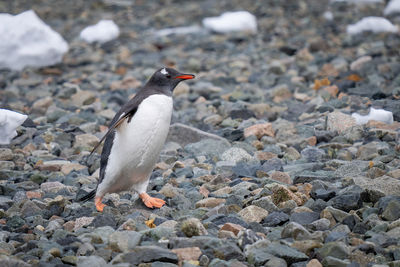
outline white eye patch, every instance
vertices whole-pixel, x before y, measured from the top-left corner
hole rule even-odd
[[[169,74],[164,67],[160,72],[165,75]]]

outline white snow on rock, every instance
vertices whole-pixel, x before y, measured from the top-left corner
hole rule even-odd
[[[97,42],[102,43],[104,43],[112,40],[117,38],[119,35],[120,31],[118,26],[111,20],[102,20],[97,23],[97,24],[89,26],[83,29],[80,34],[80,38],[89,43]]]
[[[332,21],[334,18],[333,13],[330,11],[325,11],[323,14],[324,19],[328,21]]]
[[[400,0],[391,0],[385,8],[384,11],[384,15],[389,15],[397,13],[400,13]]]
[[[202,30],[202,28],[196,25],[192,26],[178,27],[171,28],[167,28],[160,30],[155,33],[158,36],[166,36],[174,34],[177,35],[183,35],[195,33],[203,31]]]
[[[0,13],[0,69],[5,68],[15,70],[21,70],[26,66],[42,67],[55,64],[62,61],[62,55],[68,51],[68,45],[59,33],[55,32],[38,17],[34,11],[29,10],[14,16],[4,13]]]
[[[9,144],[12,139],[17,135],[16,128],[22,124],[27,118],[27,115],[25,115],[12,111],[4,109],[0,109],[0,144],[2,145]]]
[[[352,116],[355,119],[357,124],[366,124],[370,120],[380,121],[388,124],[392,124],[394,120],[393,119],[393,113],[389,111],[387,111],[383,109],[375,109],[371,107],[370,110],[369,114],[364,116],[357,113],[353,113]]]
[[[236,31],[249,31],[255,33],[257,32],[257,26],[256,17],[250,13],[246,11],[239,11],[237,12],[226,12],[222,14],[218,17],[210,17],[204,18],[202,22],[204,27],[215,32],[222,33],[226,33]]]
[[[387,18],[370,16],[371,17],[366,17],[357,22],[357,23],[350,25],[347,26],[347,33],[351,35],[355,35],[365,31],[370,31],[375,33],[384,32],[390,32],[394,33],[399,31],[398,27],[394,25],[388,20],[386,19]]]
[[[384,3],[384,0],[332,0],[329,2],[345,2],[353,4],[358,4],[362,5],[369,4],[377,4]]]

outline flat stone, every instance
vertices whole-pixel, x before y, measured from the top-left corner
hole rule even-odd
[[[303,204],[303,200],[301,199],[295,194],[283,185],[277,185],[272,188],[273,193],[272,195],[272,199],[275,205],[291,200],[295,201],[298,206],[299,204],[299,206]]]
[[[81,134],[75,136],[75,140],[74,147],[81,147],[88,148],[92,148],[99,142],[99,138],[94,135],[90,134]]]
[[[287,224],[282,231],[281,236],[283,238],[292,238],[296,240],[305,240],[310,239],[311,233],[301,225],[299,223],[293,222],[291,222]]]
[[[285,260],[277,257],[275,257],[271,259],[263,266],[266,267],[287,267],[287,264]]]
[[[400,180],[396,179],[393,178],[385,175],[374,179],[367,178],[362,176],[352,177],[355,184],[359,186],[364,189],[372,190],[376,190],[381,192],[385,195],[393,195],[400,196]]]
[[[270,213],[279,210],[277,206],[273,203],[271,196],[264,196],[266,197],[262,197],[253,201],[252,204],[260,207],[266,210]]]
[[[34,113],[41,114],[45,114],[47,110],[53,103],[53,98],[49,96],[42,98],[35,101],[32,105],[32,112]]]
[[[178,257],[180,262],[185,261],[198,261],[200,257],[202,254],[202,252],[199,247],[188,247],[184,248],[180,248],[172,249],[171,251],[176,254],[177,254]]]
[[[320,214],[315,212],[293,212],[290,217],[290,221],[299,223],[299,224],[303,225],[307,225],[312,223],[320,218]]]
[[[248,223],[253,222],[261,222],[262,220],[263,219],[268,216],[268,211],[260,207],[253,205],[251,205],[241,210],[238,214],[239,215]]]
[[[327,130],[330,131],[336,131],[340,133],[351,127],[356,126],[356,122],[354,118],[350,115],[348,115],[338,111],[336,111],[329,114],[328,113],[327,126]]]
[[[0,161],[9,161],[13,159],[13,153],[11,149],[7,148],[0,148]]]
[[[75,231],[85,226],[90,225],[93,221],[95,217],[79,217],[81,218],[77,218],[75,221],[74,229]]]
[[[243,161],[246,162],[252,160],[253,158],[247,151],[241,148],[236,147],[232,147],[227,150],[222,154],[221,159],[225,161],[228,161],[236,163]]]
[[[74,105],[78,107],[80,107],[84,105],[88,105],[94,102],[96,98],[96,96],[94,92],[93,91],[85,90],[79,90],[78,92],[71,96],[71,100]]]
[[[195,143],[191,143],[185,146],[184,149],[189,153],[194,155],[195,156],[207,156],[212,158],[215,157],[219,157],[225,151],[230,147],[230,145],[228,141],[224,139],[225,140],[215,139],[203,139],[200,141]]]
[[[5,170],[3,169],[11,170],[15,168],[15,163],[11,161],[0,161],[0,169]]]
[[[50,192],[55,193],[62,189],[66,188],[67,186],[59,182],[45,182],[41,184],[41,190],[43,190],[45,192]]]
[[[311,255],[313,252],[314,254],[315,249],[322,247],[323,245],[324,244],[319,241],[315,240],[311,240],[305,239],[307,240],[295,240],[290,246],[308,255]]]
[[[292,180],[289,174],[285,173],[286,172],[275,171],[270,175],[270,179],[272,179],[279,182],[287,184],[292,184]]]
[[[117,255],[112,261],[111,264],[128,263],[132,265],[137,265],[141,263],[149,263],[157,261],[169,263],[173,263],[177,264],[179,260],[177,254],[167,249],[162,248],[157,246],[138,246],[130,252],[125,253]]]
[[[237,224],[231,223],[226,223],[219,229],[225,231],[229,231],[233,233],[237,236],[239,233],[239,232],[244,230],[246,229],[242,226]]]
[[[78,163],[66,163],[61,166],[61,172],[66,175],[73,171],[78,171],[87,168],[87,167]]]
[[[328,201],[328,205],[330,205],[335,208],[348,212],[351,210],[356,210],[362,207],[362,203],[361,196],[359,192],[349,192],[345,194],[341,194],[333,198]]]
[[[400,218],[400,201],[392,200],[386,206],[383,212],[382,213],[382,218],[389,221],[394,221]]]
[[[351,266],[350,263],[350,261],[346,259],[340,259],[330,256],[328,256],[322,260],[322,263],[324,267],[347,267]]]
[[[266,123],[262,124],[257,124],[249,127],[244,130],[244,134],[245,138],[247,138],[252,135],[254,135],[259,139],[260,139],[264,136],[268,136],[273,137],[275,136],[275,132],[273,128],[271,123]]]
[[[53,160],[49,161],[45,161],[41,164],[39,165],[39,169],[42,170],[56,171],[60,171],[63,165],[70,164],[70,161],[62,160]]]
[[[307,263],[306,267],[322,267],[322,265],[317,259],[313,259]]]
[[[195,203],[196,207],[197,208],[202,207],[211,208],[215,207],[221,204],[226,202],[226,200],[221,198],[216,198],[210,197],[201,200]]]
[[[99,256],[94,255],[90,256],[79,256],[77,260],[76,265],[79,267],[86,267],[91,266],[104,267],[108,266],[107,262],[101,257]]]
[[[190,218],[182,222],[181,229],[182,232],[188,237],[204,235],[207,235],[208,233],[207,231],[199,219],[195,218]]]
[[[345,243],[341,242],[331,242],[324,244],[321,248],[317,250],[317,253],[321,259],[325,258],[329,256],[336,257],[334,258],[344,259],[348,258],[350,254],[350,250]]]
[[[274,257],[272,254],[267,252],[266,249],[270,244],[270,241],[266,240],[262,240],[247,246],[244,250],[248,260],[253,263],[257,266],[261,266]]]
[[[202,140],[207,139],[217,140],[223,142],[228,146],[229,142],[224,138],[214,134],[209,133],[193,127],[179,123],[175,123],[170,126],[169,134],[168,132],[167,142],[171,141],[179,144],[183,147],[187,145],[192,143],[196,143]]]
[[[372,60],[372,57],[370,56],[363,56],[353,61],[350,65],[350,69],[354,71],[356,70],[360,70],[365,64]]]
[[[23,204],[23,205],[21,209],[21,213],[24,217],[28,217],[36,215],[41,215],[43,211],[41,211],[43,210],[39,207],[33,202],[29,200]]]
[[[283,245],[274,243],[267,247],[265,251],[279,258],[283,258],[288,264],[291,264],[297,262],[308,260],[308,256],[301,252],[293,248]]]
[[[164,185],[159,192],[161,194],[165,196],[165,197],[172,198],[178,196],[179,194],[178,188],[175,187],[169,183],[168,183]]]
[[[282,225],[289,220],[289,215],[286,214],[286,213],[278,211],[273,211],[275,212],[271,212],[267,217],[263,219],[263,225],[268,227],[272,227]]]
[[[142,236],[143,235],[139,233],[134,231],[116,231],[110,235],[109,238],[109,244],[111,248],[113,251],[122,252],[128,252],[135,248],[137,246],[138,246],[141,240]]]

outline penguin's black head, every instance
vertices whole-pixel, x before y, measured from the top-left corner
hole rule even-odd
[[[164,89],[171,91],[175,90],[174,89],[178,84],[180,82],[184,80],[191,79],[195,78],[195,75],[191,74],[185,74],[181,73],[174,69],[170,68],[162,68],[158,70],[157,70],[150,79],[148,83],[150,85],[158,86]]]

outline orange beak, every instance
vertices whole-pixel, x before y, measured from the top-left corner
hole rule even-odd
[[[194,79],[195,77],[195,75],[189,74],[181,74],[183,75],[179,75],[174,78],[177,79],[181,79],[185,80],[190,79]]]

